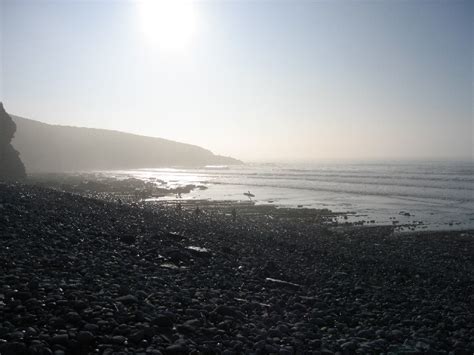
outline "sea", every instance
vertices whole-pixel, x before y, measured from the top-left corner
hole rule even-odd
[[[385,162],[359,162],[280,163],[255,163],[236,166],[207,166],[200,168],[165,168],[115,171],[109,173],[118,178],[133,177],[172,187],[184,186],[191,184],[199,186],[190,193],[181,195],[182,199],[247,201],[251,199],[257,204],[294,208],[325,208],[337,212],[346,212],[348,217],[345,221],[376,225],[397,225],[399,230],[461,230],[474,229],[474,161],[441,162],[437,161]],[[175,195],[149,200],[151,201],[177,199],[181,197]],[[245,193],[255,195],[249,198]]]

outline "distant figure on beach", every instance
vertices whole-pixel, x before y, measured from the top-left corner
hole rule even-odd
[[[251,193],[250,192],[249,190],[247,193],[245,193],[243,194],[249,198],[249,200],[252,200],[252,197],[255,197],[255,195]]]
[[[197,217],[201,212],[202,211],[198,208],[200,207],[196,207],[195,211],[194,212]]]
[[[235,206],[232,210],[232,216],[233,222],[236,222],[236,218],[237,214]]]

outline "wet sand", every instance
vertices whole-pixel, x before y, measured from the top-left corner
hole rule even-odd
[[[474,231],[410,233],[396,234],[391,226],[348,226],[334,223],[335,215],[326,210],[293,209],[291,213],[277,208],[213,203],[194,205],[145,204],[108,197],[92,198],[36,186],[0,184],[0,354],[40,354],[133,353],[154,354],[221,353],[225,354],[380,353],[443,353],[470,354],[474,351],[474,288]]]

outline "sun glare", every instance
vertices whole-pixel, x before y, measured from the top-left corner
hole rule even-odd
[[[196,10],[193,1],[175,0],[141,0],[138,2],[141,27],[146,39],[163,50],[174,51],[178,51],[186,49],[191,43],[196,31]]]

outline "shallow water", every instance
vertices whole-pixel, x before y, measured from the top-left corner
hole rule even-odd
[[[242,194],[248,191],[255,195],[254,201],[258,204],[274,204],[278,206],[295,207],[327,208],[339,212],[356,212],[350,216],[349,221],[375,221],[375,224],[407,224],[418,229],[461,229],[474,228],[474,162],[433,162],[323,163],[307,165],[301,164],[253,164],[231,167],[211,167],[196,169],[146,169],[111,172],[114,177],[129,176],[152,181],[156,179],[163,180],[171,186],[182,186],[188,184],[204,185],[209,189],[203,190],[197,189],[182,197],[186,199],[239,200],[248,199]],[[173,196],[160,199],[174,199]]]

